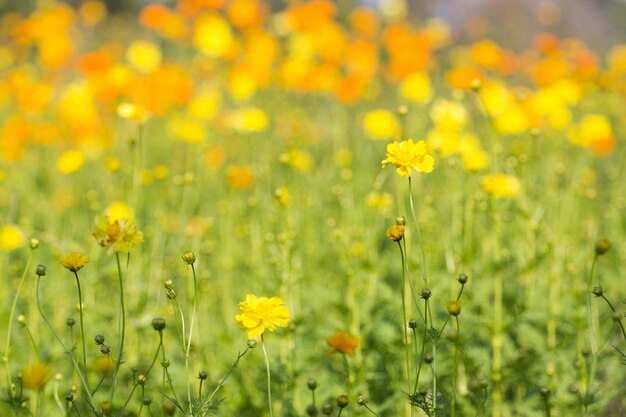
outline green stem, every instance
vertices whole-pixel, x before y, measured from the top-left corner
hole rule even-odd
[[[424,356],[427,337],[428,325],[428,305],[429,307],[428,298],[425,301],[425,325],[424,332],[422,340],[422,346],[416,378],[413,393],[416,394],[418,390],[418,385]]]
[[[453,385],[452,389],[453,395],[451,404],[450,417],[455,417],[456,413],[456,396],[457,392],[458,370],[458,357],[459,337],[460,329],[458,316],[455,316],[456,328],[455,348],[454,357],[454,364]]]
[[[39,294],[40,278],[42,277],[38,275],[36,286],[36,303],[40,314],[46,324],[63,349],[69,356],[76,371],[80,379],[87,397],[89,405],[96,416],[100,416],[101,414],[94,401],[87,381],[83,372],[77,362],[73,350],[68,350],[60,337],[55,330],[42,310]]]
[[[412,192],[412,183],[410,175],[408,178],[409,188],[409,199],[410,207],[413,219],[415,224],[419,242],[421,252],[422,262],[422,267],[424,284],[427,288],[428,285],[427,275],[426,260],[425,251],[422,237],[420,228],[417,219],[414,207]]]
[[[75,278],[76,280],[78,293],[79,303],[79,314],[81,334],[82,348],[83,368],[87,371],[86,358],[85,335],[84,329],[83,310],[82,295],[79,277],[78,276],[77,271],[74,271]]]
[[[189,329],[189,335],[186,344],[184,348],[185,352],[185,366],[187,374],[187,390],[189,406],[190,406],[193,417],[193,407],[191,407],[192,400],[191,395],[191,384],[189,380],[189,357],[195,319],[197,307],[197,289],[196,274],[195,269],[193,264],[190,264],[192,270],[194,291],[193,292],[194,296],[193,301],[191,319]]]
[[[207,402],[211,400],[213,397],[219,390],[224,384],[226,380],[229,376],[234,368],[238,366],[239,362],[243,357],[250,349],[249,345],[243,352],[243,353],[238,354],[238,356],[234,363],[231,366],[224,377],[222,378],[216,387],[207,399]]]
[[[146,371],[145,375],[147,378],[151,370],[155,364],[162,346],[163,346],[163,338],[162,331],[159,331],[159,343],[154,357],[150,365]]]
[[[28,258],[27,263],[19,282],[18,286],[12,305],[9,317],[6,342],[5,348],[3,354],[3,363],[4,361],[7,376],[8,388],[12,394],[13,391],[12,386],[9,362],[9,355],[11,346],[12,328],[16,309],[17,303],[24,281],[31,264],[33,256],[33,250],[31,250]]]
[[[118,356],[115,364],[114,371],[113,382],[109,399],[112,402],[117,382],[119,369],[122,363],[125,334],[125,326],[126,322],[125,315],[124,292],[124,276],[122,273],[119,254],[120,253],[116,252],[116,259],[118,271],[119,288],[120,296],[120,304],[118,328],[119,339],[118,340]],[[129,252],[127,260],[126,271],[128,270],[128,265],[130,256]]]
[[[403,331],[405,350],[406,373],[407,379],[408,389],[410,392],[411,384],[410,359],[409,347],[408,332],[407,317],[406,300],[405,302],[406,294],[406,285],[405,259],[403,250],[402,245],[398,241],[398,247],[399,245],[402,261],[402,284],[401,299],[402,309],[403,327]]]
[[[262,349],[264,354],[265,362],[267,373],[267,389],[268,395],[269,413],[269,417],[273,417],[272,399],[271,392],[271,378],[269,362],[268,356],[264,340],[263,334],[261,334],[261,339]]]
[[[603,293],[601,296],[606,302],[614,314],[616,311],[612,304],[606,297]],[[617,320],[617,322],[621,329],[624,339],[626,340],[626,332],[623,324],[621,320]]]

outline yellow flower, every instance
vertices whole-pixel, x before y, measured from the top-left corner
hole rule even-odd
[[[514,197],[519,192],[521,185],[518,179],[513,176],[502,174],[493,174],[491,175],[487,175],[483,180],[482,185],[484,190],[496,198],[507,198]]]
[[[59,171],[65,174],[69,174],[74,172],[81,168],[84,162],[84,156],[81,150],[73,149],[63,152],[57,160],[57,167]]]
[[[352,336],[345,332],[341,331],[337,331],[335,334],[327,339],[327,344],[330,346],[327,352],[329,355],[335,353],[340,353],[344,354],[348,356],[354,356],[354,351],[359,345],[359,338]]]
[[[59,263],[70,271],[72,272],[76,272],[83,268],[85,264],[89,262],[89,258],[86,256],[79,253],[66,253],[59,261]]]
[[[366,133],[373,139],[386,140],[398,136],[400,133],[400,125],[397,119],[393,113],[384,109],[379,109],[368,112],[363,119],[363,127]]]
[[[92,233],[100,245],[107,248],[107,253],[110,254],[114,252],[129,252],[133,246],[143,242],[143,234],[137,230],[136,225],[130,222],[128,219],[124,218],[117,220],[111,221],[108,216],[100,216],[96,218],[96,230]]]
[[[133,41],[128,47],[126,53],[126,57],[131,66],[138,71],[142,73],[151,73],[158,68],[162,60],[162,55],[158,46],[150,42],[138,40],[139,41]]]
[[[236,315],[235,318],[241,329],[247,332],[247,338],[252,339],[262,335],[265,330],[274,331],[276,327],[287,327],[289,320],[291,314],[281,298],[276,296],[271,298],[265,297],[257,297],[252,294],[248,294],[245,300],[238,304],[241,314]]]
[[[125,203],[120,201],[115,201],[108,205],[105,211],[105,215],[108,216],[111,221],[115,221],[124,218],[129,220],[133,220],[133,212],[131,208]]]
[[[48,380],[51,374],[51,370],[45,363],[39,362],[34,362],[25,369],[22,375],[22,383],[25,388],[35,389],[38,390],[43,388]]]
[[[6,225],[0,228],[0,250],[5,250],[9,251],[15,249],[23,245],[25,239],[23,234],[19,228],[13,225]]]
[[[415,143],[410,139],[401,142],[395,141],[387,146],[387,158],[381,162],[383,167],[390,164],[395,166],[399,175],[409,177],[411,173],[411,169],[415,169],[417,172],[430,173],[434,167],[434,158],[428,154],[428,148],[426,144],[423,140]]]

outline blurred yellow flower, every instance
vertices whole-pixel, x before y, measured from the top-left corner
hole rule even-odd
[[[488,193],[496,198],[508,198],[516,196],[521,188],[520,182],[516,177],[504,174],[492,174],[485,177],[482,182],[483,189]]]
[[[125,218],[132,221],[134,217],[132,209],[125,203],[120,201],[116,201],[109,204],[105,211],[105,215],[108,216],[111,221],[116,221]]]
[[[259,108],[250,107],[248,108],[243,108],[236,110],[227,117],[226,122],[228,126],[236,132],[245,133],[249,133],[262,132],[266,130],[269,123],[267,113]]]
[[[47,382],[52,372],[50,368],[47,364],[40,362],[34,362],[25,369],[22,374],[22,383],[25,388],[33,389],[38,390],[43,388]]]
[[[119,220],[110,220],[108,216],[98,216],[96,219],[96,230],[92,233],[100,246],[107,248],[107,253],[129,252],[133,246],[143,242],[143,234],[137,230],[136,226],[127,219],[123,218]]]
[[[289,191],[287,187],[283,185],[284,186],[281,186],[276,189],[274,194],[276,198],[280,205],[284,207],[288,205],[290,201],[290,195]]]
[[[208,90],[193,98],[188,105],[188,112],[192,117],[203,120],[209,120],[213,118],[219,108],[221,101],[221,96],[218,90],[214,89],[212,90]]]
[[[305,173],[310,171],[313,165],[313,161],[311,156],[306,152],[294,149],[280,155],[279,159],[283,163],[287,164],[293,168],[297,171],[301,173]]]
[[[141,122],[147,118],[147,114],[146,110],[142,107],[130,102],[123,102],[118,105],[116,109],[116,114],[121,118]]]
[[[581,147],[591,147],[596,141],[613,136],[612,126],[609,120],[606,116],[598,114],[586,114],[581,120],[578,126],[572,129],[569,136],[570,142]]]
[[[389,164],[395,165],[398,175],[410,177],[411,169],[415,169],[417,172],[430,173],[434,167],[434,158],[428,154],[428,148],[425,142],[422,140],[415,143],[410,139],[401,142],[395,141],[387,146],[387,158],[381,162],[383,167]]]
[[[170,118],[168,125],[169,129],[174,136],[192,144],[197,144],[202,142],[206,136],[206,130],[203,122],[198,121],[186,116],[177,115]]]
[[[363,119],[363,127],[367,135],[374,139],[381,140],[390,139],[396,137],[400,134],[400,125],[395,115],[391,111],[383,109],[379,109],[368,112]]]
[[[229,53],[234,44],[234,38],[230,26],[226,20],[217,13],[201,15],[196,21],[193,38],[193,44],[204,54],[213,57],[223,57]]]
[[[434,102],[430,111],[430,117],[439,129],[457,131],[463,128],[467,122],[468,118],[468,113],[462,103],[448,100],[439,99]]]
[[[365,203],[367,207],[372,208],[385,209],[390,209],[393,205],[393,199],[391,194],[387,193],[383,193],[376,191],[371,191],[366,197]]]
[[[335,334],[327,339],[327,343],[329,347],[327,351],[328,354],[340,353],[349,356],[354,356],[354,349],[358,348],[360,343],[358,338],[350,335],[346,332],[341,331],[337,331]]]
[[[286,327],[289,321],[290,315],[289,309],[284,305],[284,301],[279,297],[258,297],[252,294],[248,294],[245,300],[238,304],[241,314],[236,315],[235,318],[241,329],[247,332],[248,339],[253,339],[263,334],[266,330],[273,331],[278,327]]]
[[[72,272],[77,272],[85,266],[89,261],[88,257],[79,253],[66,253],[59,261],[60,264],[67,269]]]
[[[402,97],[410,101],[423,104],[427,103],[431,98],[433,93],[432,90],[430,78],[426,72],[418,72],[411,74],[402,81],[400,85],[400,93]]]
[[[69,174],[74,172],[81,168],[84,163],[84,156],[82,151],[75,149],[65,151],[61,154],[57,161],[57,167],[59,171],[65,174]]]
[[[157,69],[160,65],[162,60],[162,55],[158,46],[151,42],[139,40],[137,41],[133,41],[128,47],[126,53],[126,57],[132,68],[142,73],[150,73]]]
[[[9,251],[18,248],[24,244],[25,239],[23,234],[21,230],[16,226],[10,224],[0,227],[0,250]]]

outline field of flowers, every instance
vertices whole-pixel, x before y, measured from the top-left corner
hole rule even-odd
[[[0,14],[0,269],[4,285],[0,295],[0,416],[233,416],[237,417],[602,416],[626,416],[626,169],[626,43],[597,53],[580,40],[539,33],[524,50],[511,50],[497,40],[459,38],[444,20],[409,17],[402,1],[388,1],[378,10],[354,2],[234,0],[186,0],[148,4],[135,14],[111,13],[101,0],[68,3],[46,0]]]

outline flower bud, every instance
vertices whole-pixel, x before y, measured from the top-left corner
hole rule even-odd
[[[191,251],[187,251],[183,253],[182,257],[183,261],[189,265],[193,265],[195,263],[196,259],[196,258],[195,254]]]
[[[39,246],[39,240],[37,239],[31,239],[30,242],[30,248],[33,250],[37,249]]]
[[[71,317],[70,317],[66,319],[66,325],[69,327],[73,327],[75,324],[75,319],[74,319]]]
[[[322,413],[328,416],[331,415],[333,411],[333,407],[331,403],[324,403],[322,407]]]
[[[467,283],[468,279],[468,276],[465,274],[463,273],[459,275],[458,279],[457,279],[459,283],[463,284]]]
[[[601,255],[605,254],[609,250],[611,246],[610,242],[606,239],[601,239],[596,243],[595,250],[596,255],[600,256]]]
[[[164,401],[162,405],[162,409],[165,415],[170,415],[168,416],[174,415],[177,409],[176,405],[170,401]]]
[[[36,275],[41,276],[39,277],[46,275],[46,266],[41,264],[37,265],[37,266],[35,271]]]
[[[96,343],[98,345],[102,345],[104,343],[105,339],[106,338],[102,335],[99,334],[94,337],[95,344]]]
[[[403,104],[401,105],[399,105],[397,109],[397,114],[400,116],[406,116],[408,113],[408,106]]]
[[[310,404],[306,407],[306,411],[307,415],[313,417],[317,415],[317,406],[316,408],[315,404]]]
[[[433,354],[429,352],[424,355],[424,362],[428,364],[432,363],[434,359]]]
[[[163,368],[168,369],[171,364],[169,360],[167,359],[164,360],[160,362],[160,363]]]
[[[110,346],[103,344],[102,343],[100,350],[100,351],[102,355],[106,355],[110,354]]]
[[[359,406],[363,406],[368,402],[366,397],[362,395],[359,395],[357,399],[357,403]]]
[[[593,288],[592,293],[597,297],[603,296],[604,292],[604,291],[601,286],[597,286]]]
[[[167,290],[172,290],[174,287],[174,281],[171,279],[169,279],[165,281],[164,285]]]
[[[459,302],[457,301],[452,301],[448,302],[447,307],[448,312],[450,315],[455,317],[459,315],[461,311],[461,306]]]
[[[309,389],[313,391],[314,390],[318,387],[317,382],[315,378],[312,377],[307,380],[307,385]]]
[[[137,376],[136,380],[137,384],[141,386],[145,386],[147,379],[145,375],[141,374]]]
[[[206,380],[208,376],[207,372],[203,370],[201,371],[200,371],[198,375],[198,379],[202,380]]]
[[[405,226],[406,222],[406,220],[404,216],[401,216],[397,217],[395,221],[396,221],[396,225],[401,226]]]
[[[247,345],[250,349],[254,349],[256,347],[257,343],[258,342],[254,339],[250,339],[247,341]]]
[[[144,405],[149,406],[152,402],[152,398],[147,396],[145,396],[142,401]]]
[[[422,299],[427,300],[431,297],[432,293],[430,289],[428,288],[423,288],[420,295]]]
[[[408,323],[408,327],[411,329],[416,329],[418,324],[416,319],[410,319]]]
[[[23,326],[26,326],[27,320],[26,321],[26,316],[22,314],[19,314],[16,319],[19,324]]]
[[[152,326],[155,331],[157,331],[161,332],[166,326],[166,322],[164,318],[157,317],[159,318],[154,318],[152,321]]]
[[[346,407],[348,405],[349,401],[349,399],[347,395],[343,394],[341,395],[339,395],[337,399],[337,403],[338,407],[342,409]]]
[[[75,396],[73,392],[70,391],[65,394],[65,400],[68,402],[73,402],[75,400]]]

